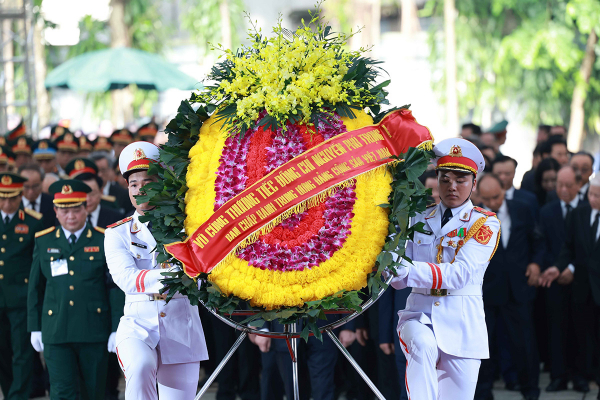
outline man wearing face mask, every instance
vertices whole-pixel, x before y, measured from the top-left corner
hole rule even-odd
[[[122,315],[123,303],[119,298],[117,289],[110,279],[104,254],[104,230],[87,224],[86,196],[91,189],[82,182],[75,180],[59,180],[50,186],[50,192],[53,196],[58,225],[36,233],[35,245],[29,282],[27,306],[27,325],[31,335],[31,343],[36,351],[43,352],[50,378],[50,398],[74,400],[80,398],[100,400],[104,398],[108,353],[107,348],[114,348],[115,334],[119,319]]]
[[[159,398],[173,400],[188,400],[194,397],[197,389],[200,362],[209,358],[197,306],[192,306],[187,298],[176,293],[167,305],[165,295],[161,295],[163,272],[176,270],[180,267],[157,263],[156,241],[152,234],[151,222],[142,222],[138,219],[154,207],[146,203],[138,203],[136,197],[147,183],[158,182],[158,176],[147,173],[151,163],[159,161],[159,148],[149,142],[133,142],[123,149],[119,158],[120,170],[128,182],[130,200],[136,210],[134,215],[109,226],[106,232],[105,248],[109,268],[114,281],[126,294],[124,315],[119,324],[116,341],[118,358],[126,379],[125,400],[155,400]]]
[[[401,347],[407,359],[406,384],[410,398],[447,400],[456,399],[473,399],[481,360],[489,357],[482,293],[483,276],[498,243],[500,235],[500,224],[494,213],[473,206],[470,197],[476,183],[477,174],[483,172],[485,161],[480,151],[471,143],[463,139],[446,139],[434,147],[440,202],[415,217],[413,223],[424,223],[423,232],[416,232],[412,241],[407,243],[406,256],[413,262],[403,259],[391,284],[395,289],[413,288],[407,300],[407,307],[399,312],[398,331]]]

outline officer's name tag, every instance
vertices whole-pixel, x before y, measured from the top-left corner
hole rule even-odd
[[[146,249],[147,249],[147,246],[139,243],[133,242],[131,242],[132,245],[139,248]]]
[[[55,248],[47,248],[47,253],[57,254],[61,252],[61,249]]]
[[[53,261],[50,263],[51,267],[51,272],[53,277],[67,274],[68,272],[68,264],[66,259],[61,259]]]
[[[29,232],[29,226],[25,224],[19,224],[15,226],[15,233],[18,234],[28,234]]]

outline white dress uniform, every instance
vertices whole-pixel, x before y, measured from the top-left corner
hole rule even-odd
[[[392,280],[391,285],[397,289],[412,287],[405,309],[399,311],[398,333],[402,349],[407,359],[406,383],[410,399],[448,400],[453,399],[473,399],[481,360],[489,357],[488,345],[482,294],[482,285],[485,271],[498,243],[500,231],[500,223],[493,213],[476,207],[469,201],[451,210],[453,216],[442,228],[441,223],[446,207],[441,203],[416,216],[412,223],[423,222],[426,233],[415,233],[413,240],[407,244],[406,254],[413,262],[402,261],[404,268],[400,268],[400,275]],[[435,147],[438,169],[446,169],[440,161],[446,161],[454,170],[463,171],[483,170],[483,157],[471,143],[460,139],[449,139],[441,142]],[[481,165],[466,158],[478,160],[475,150],[481,158]],[[458,153],[449,162],[446,157],[452,152]],[[462,162],[469,168],[460,168]]]
[[[159,281],[165,277],[160,273],[165,271],[157,262],[156,242],[147,226],[138,219],[140,215],[136,212],[133,216],[112,225],[105,233],[105,249],[108,266],[114,281],[126,294],[124,314],[120,321],[116,336],[117,355],[126,379],[126,400],[164,399],[185,400],[193,399],[196,393],[199,374],[199,362],[209,358],[197,306],[192,306],[187,298],[177,293],[168,304],[157,296],[163,284]],[[135,142],[126,147],[121,154],[121,158],[129,156],[140,149],[145,157],[158,159],[157,147],[147,142]]]

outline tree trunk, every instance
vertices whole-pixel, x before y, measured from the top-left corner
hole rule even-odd
[[[584,137],[584,131],[585,117],[584,104],[587,94],[587,88],[596,58],[595,53],[595,49],[598,39],[594,29],[592,29],[588,38],[586,48],[585,55],[579,73],[580,75],[573,93],[571,105],[571,111],[568,135],[568,148],[572,151],[579,151]]]
[[[219,7],[221,19],[221,43],[225,49],[232,49],[232,40],[231,21],[228,2],[227,0],[221,0]]]
[[[111,47],[130,47],[132,41],[130,32],[125,20],[125,7],[129,0],[110,0],[111,12],[109,22],[111,37]],[[133,96],[129,87],[124,89],[116,90],[111,91],[112,105],[111,121],[116,129],[122,127],[133,120],[133,108],[132,106]]]
[[[455,27],[456,10],[454,0],[444,0],[444,19],[445,41],[445,61],[446,83],[446,119],[448,132],[453,135],[458,133],[458,111],[457,86],[456,48]]]
[[[15,100],[14,73],[14,63],[11,61],[4,62],[4,75],[5,83],[4,81],[5,100],[7,104],[13,104]],[[14,56],[14,51],[12,37],[12,19],[6,19],[2,21],[2,36],[4,43],[2,51],[3,60],[12,60]],[[7,118],[11,115],[15,113],[15,106],[10,106],[6,108]]]
[[[43,127],[50,122],[51,112],[50,100],[46,89],[44,83],[47,71],[46,59],[42,39],[43,22],[40,18],[34,25],[33,39],[34,49],[34,59],[35,61],[34,70],[36,86],[37,111],[39,120],[38,127]]]
[[[379,44],[380,40],[380,36],[381,4],[381,0],[352,0],[353,10],[351,17],[353,30],[357,27],[362,27],[362,33],[352,37],[349,42],[351,49],[356,50],[362,47],[366,47]]]
[[[415,0],[401,0],[401,33],[409,36],[420,31],[421,29],[417,11],[418,9]]]

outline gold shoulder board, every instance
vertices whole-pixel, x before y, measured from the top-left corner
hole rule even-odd
[[[52,227],[51,227],[41,231],[35,233],[35,238],[37,238],[44,235],[49,233],[55,230],[56,227],[54,226]]]

